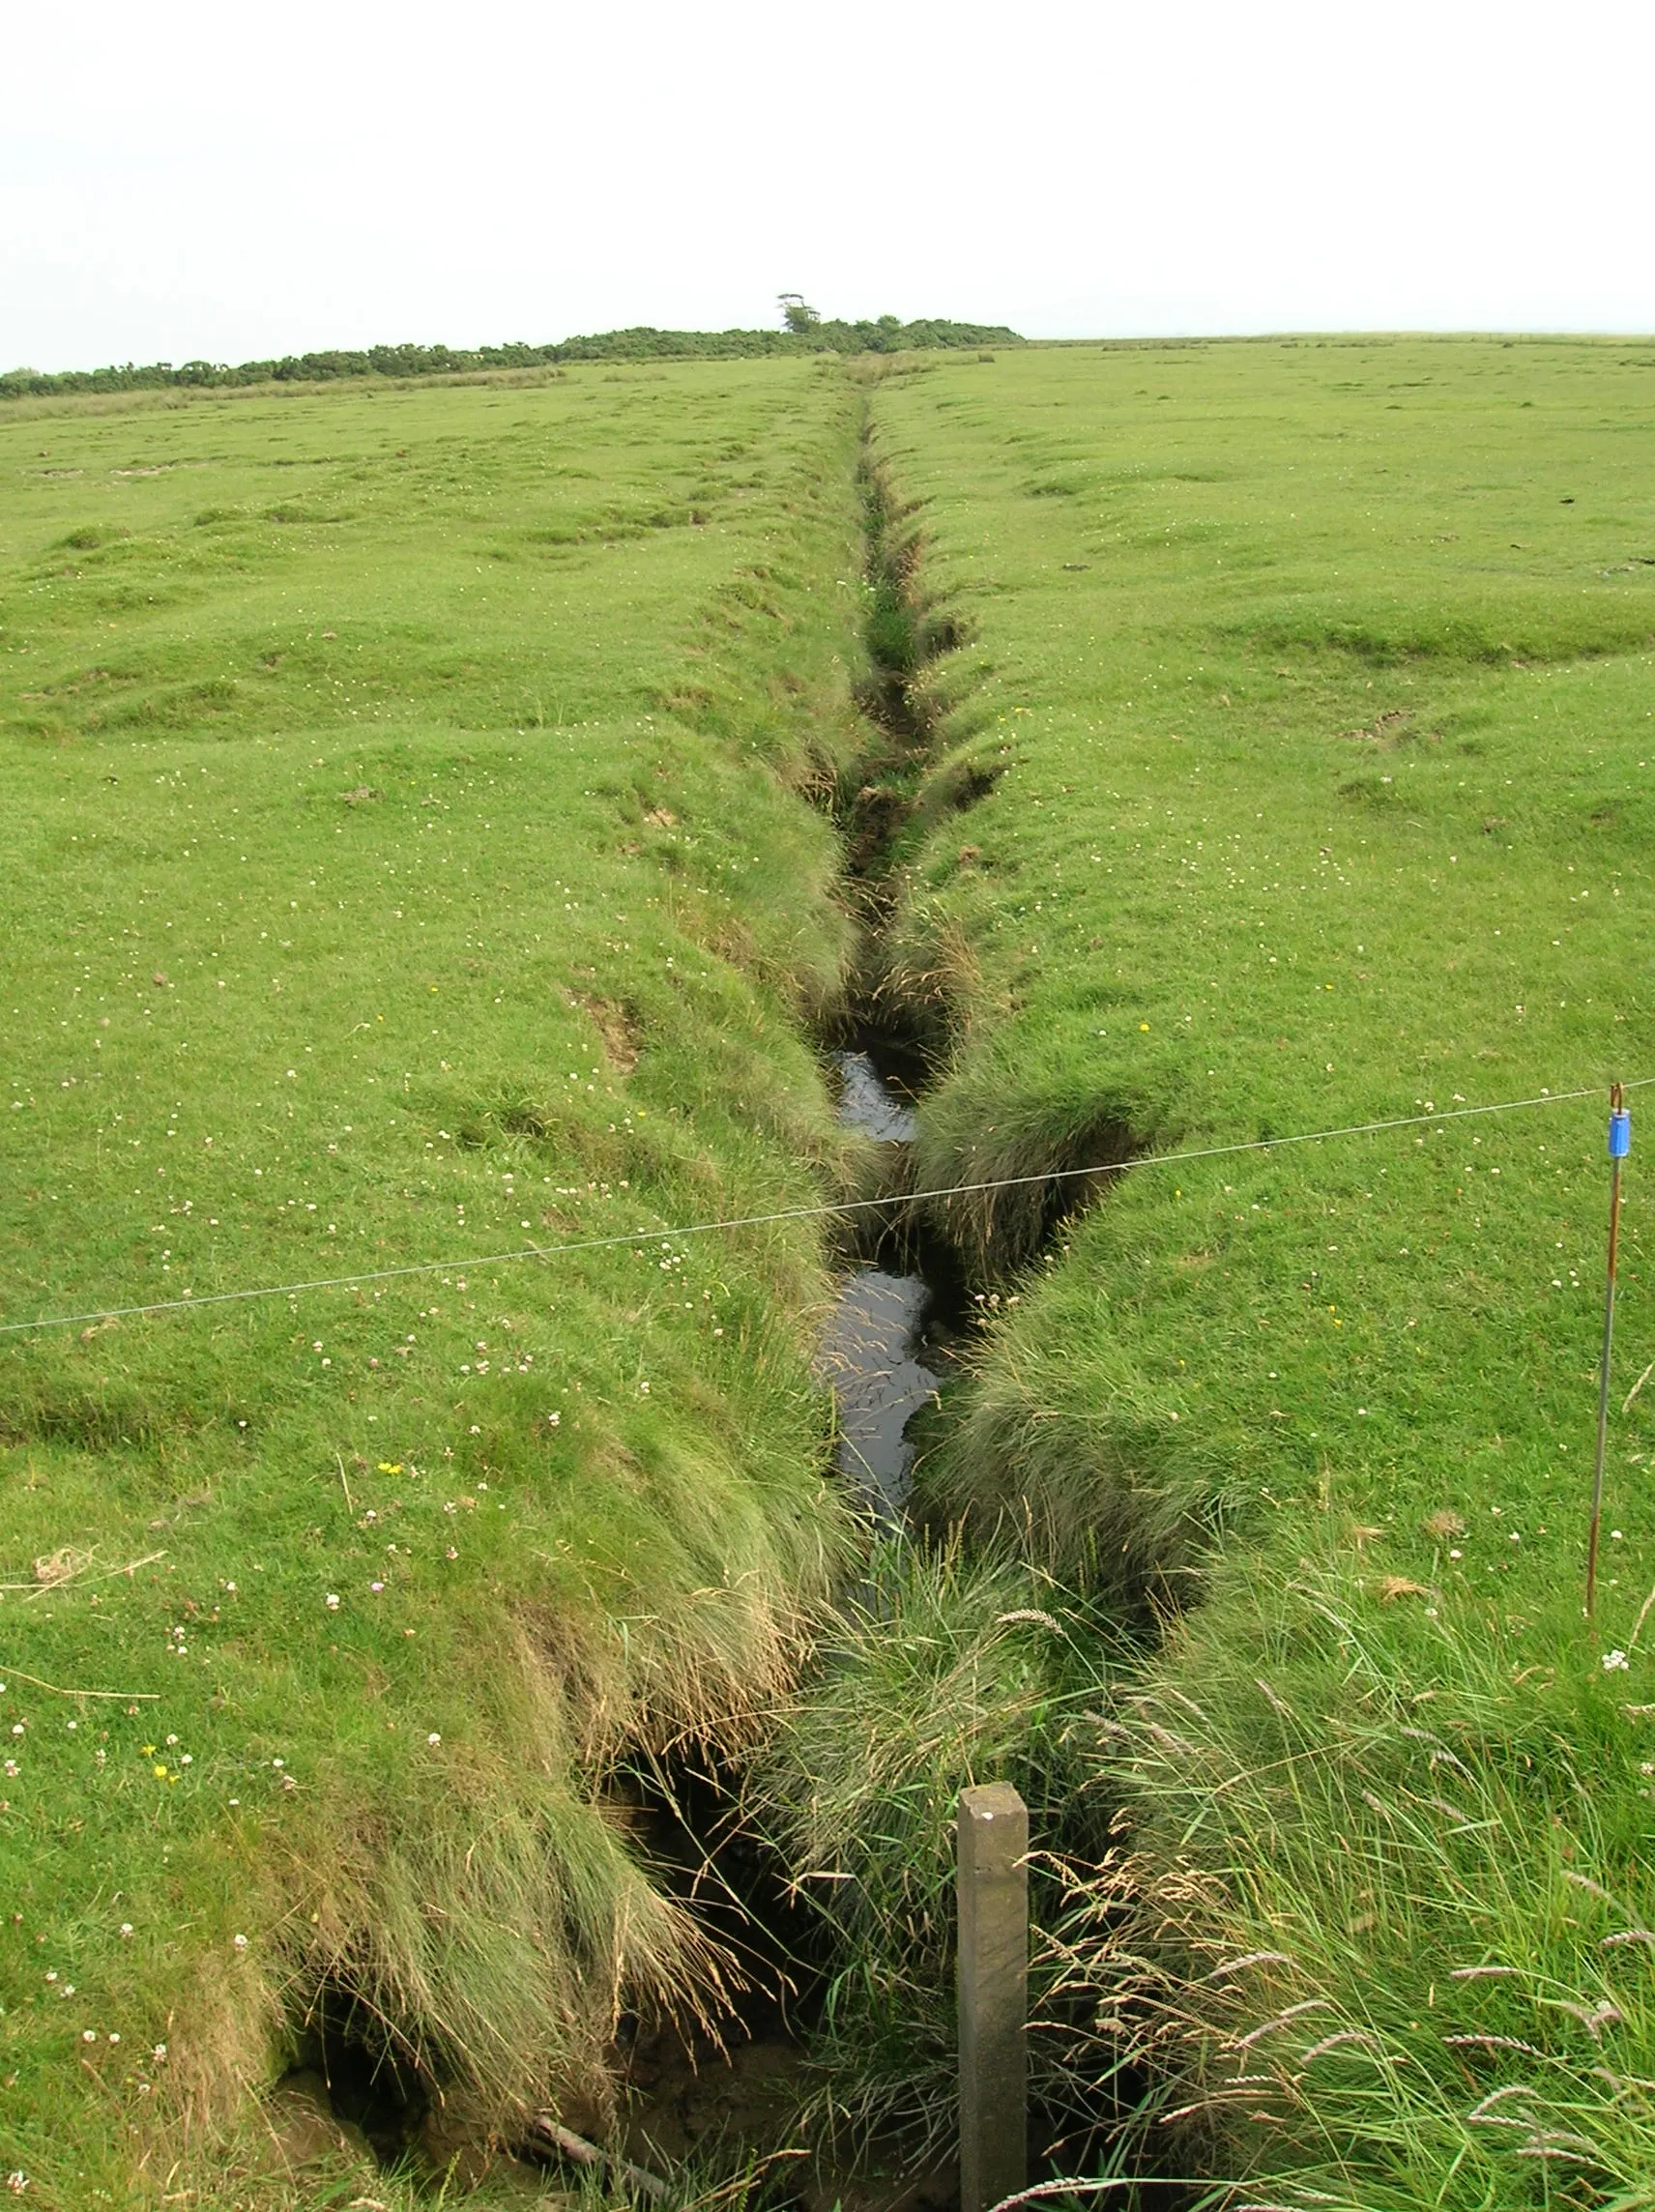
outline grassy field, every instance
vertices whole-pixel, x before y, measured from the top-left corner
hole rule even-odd
[[[443,2092],[434,2143],[550,2097],[598,2125],[616,2011],[716,1993],[718,1965],[605,1795],[614,1761],[688,1737],[738,1747],[793,1672],[803,1619],[844,1556],[848,1516],[825,1483],[827,1409],[808,1363],[825,1276],[814,1224],[676,1241],[665,1227],[809,1202],[841,1173],[841,1138],[799,1017],[836,990],[847,948],[832,831],[808,800],[857,742],[849,697],[861,611],[854,408],[842,372],[786,361],[570,374],[519,387],[17,405],[0,424],[0,730],[8,785],[1,1323],[388,1270],[379,1283],[0,1336],[4,1558],[0,2158],[41,2205],[339,2202],[363,2193],[349,2158],[293,2180],[294,2147],[247,2100],[300,2055],[383,2060]],[[542,1264],[470,1264],[537,1244],[638,1234],[643,1240]]]
[[[975,1376],[923,1472],[934,1515],[1000,1537],[1139,1627],[1151,1656],[1095,1731],[1093,1773],[1124,1811],[1113,1863],[1078,1895],[1054,1955],[1098,2008],[1093,2073],[1148,2066],[1140,2147],[1161,2170],[1217,2177],[1215,2200],[1379,2207],[1655,2204],[1654,1676],[1643,1609],[1655,1573],[1649,1394],[1621,1407],[1653,1356],[1644,1175],[1631,1167],[1599,1624],[1581,1617],[1608,1182],[1607,1083],[1655,1074],[1648,952],[1655,914],[1655,358],[1647,344],[1395,339],[1034,351],[887,380],[875,406],[879,450],[924,535],[923,593],[971,641],[928,678],[944,719],[931,790],[993,787],[969,817],[918,808],[885,988],[946,1050],[918,1141],[921,1187],[1222,1146],[1588,1090],[1585,1100],[1131,1171],[1049,1244],[1049,1190],[953,1201],[936,1213],[1002,1296]]]
[[[1642,1139],[1630,1166],[1600,1619],[1581,1618],[1612,1077],[1655,1077],[1645,953],[1655,903],[1655,356],[1646,344],[1402,339],[1043,349],[864,369],[793,360],[574,371],[509,385],[15,402],[0,424],[0,738],[9,765],[2,1325],[73,1314],[73,1326],[0,1334],[0,1704],[14,1738],[0,1801],[0,2159],[44,2205],[410,2203],[414,2185],[301,2143],[262,2093],[295,2059],[383,2065],[441,2092],[425,2139],[441,2160],[531,2102],[600,2128],[616,2014],[716,1998],[720,1966],[608,1784],[629,1756],[755,1748],[748,1802],[801,1873],[835,1874],[825,2111],[935,2123],[947,2098],[947,1813],[961,1778],[1022,1778],[1047,1843],[1103,1863],[1042,1867],[1041,2095],[1117,2126],[1073,2155],[1193,2178],[1199,2202],[1376,2211],[1655,2206],[1655,1645]],[[807,1205],[871,1172],[837,1130],[811,1036],[855,964],[935,1057],[915,1187],[1037,1179],[933,1206],[982,1301],[973,1371],[928,1431],[922,1508],[951,1546],[891,1549],[821,1629],[854,1543],[809,1354],[828,1278],[816,1224],[674,1238],[673,1226]],[[1132,1157],[1133,1167],[1065,1220],[1053,1173]],[[867,648],[887,664],[882,735],[857,717]],[[610,1236],[636,1238],[541,1263],[504,1255]],[[769,1727],[814,1641],[814,1686]]]

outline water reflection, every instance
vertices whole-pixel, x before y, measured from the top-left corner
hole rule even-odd
[[[871,1057],[860,1051],[844,1051],[833,1055],[842,1078],[839,1119],[847,1126],[882,1142],[911,1142],[917,1134],[917,1119],[914,1109],[897,1094],[878,1071]]]
[[[871,1502],[894,1518],[900,1515],[910,1486],[915,1451],[904,1436],[909,1419],[939,1388],[939,1377],[916,1356],[933,1294],[921,1277],[865,1266],[847,1275],[824,1334],[818,1364],[835,1394],[839,1434],[837,1463],[841,1473],[868,1495]],[[840,1118],[848,1125],[883,1143],[910,1143],[917,1131],[915,1111],[886,1082],[866,1053],[845,1052],[836,1055],[842,1085]]]

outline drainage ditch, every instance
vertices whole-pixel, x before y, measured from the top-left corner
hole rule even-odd
[[[938,1010],[909,1008],[888,982],[884,938],[898,910],[904,842],[916,814],[939,803],[925,789],[941,732],[929,672],[964,641],[960,624],[921,598],[914,510],[900,505],[866,441],[860,473],[867,548],[869,670],[858,690],[870,744],[835,796],[848,893],[862,940],[849,990],[820,1039],[838,1089],[840,1122],[871,1145],[870,1194],[890,1200],[844,1218],[839,1291],[822,1335],[819,1369],[835,1397],[838,1470],[887,1531],[904,1531],[915,1452],[909,1426],[957,1377],[975,1313],[963,1253],[907,1198],[919,1104],[936,1074]],[[802,1913],[773,1860],[743,1832],[739,1774],[677,1775],[653,1801],[654,1831],[709,1925],[744,1955],[753,1981],[721,2046],[668,2028],[629,2036],[624,2069],[631,2099],[623,2155],[643,2167],[743,2148],[756,2162],[770,2158],[769,2200],[810,2212],[837,2204],[863,2212],[944,2212],[957,2202],[957,2175],[945,2158],[918,2169],[898,2152],[882,2167],[877,2144],[865,2147],[854,2172],[825,2172],[789,2127],[803,2093],[822,2081],[807,2053],[828,1983],[822,1916]],[[1090,1184],[1055,1182],[1037,1195],[1042,1239],[1092,1194]],[[941,805],[962,811],[994,789],[995,772],[971,766],[946,778]],[[1065,2114],[1072,2147],[1076,2113]]]
[[[903,1198],[918,1103],[935,1071],[923,1038],[910,1033],[881,987],[881,937],[895,909],[899,849],[938,736],[921,679],[929,667],[962,641],[958,626],[916,600],[917,538],[865,438],[860,472],[870,601],[865,636],[870,664],[857,691],[870,742],[832,801],[845,854],[845,887],[862,938],[850,987],[821,1040],[838,1090],[841,1125],[871,1143],[873,1195],[891,1193],[890,1203],[845,1217],[838,1295],[823,1329],[818,1369],[835,1396],[838,1471],[888,1530],[904,1528],[915,1453],[908,1427],[921,1408],[936,1402],[956,1370],[971,1308],[960,1258]],[[957,2199],[957,2179],[946,2163],[917,2172],[899,2156],[883,2172],[877,2145],[849,2173],[825,2172],[789,2127],[802,2100],[822,2080],[807,2054],[828,1970],[821,1914],[800,1907],[776,1862],[743,1829],[739,1774],[679,1770],[644,1790],[656,1858],[708,1925],[742,1958],[751,1985],[718,2043],[671,2026],[627,2029],[621,2067],[630,2098],[622,2154],[636,2165],[728,2160],[733,2149],[771,2161],[769,2195],[779,2204],[944,2211]],[[993,787],[987,775],[969,788],[973,800]]]
[[[954,1371],[968,1307],[965,1281],[954,1255],[912,1218],[909,1208],[896,1203],[855,1218],[845,1256],[852,1262],[823,1334],[819,1365],[836,1399],[839,1474],[865,1494],[877,1517],[895,1526],[904,1521],[915,1457],[907,1427],[922,1407],[935,1402]],[[880,1038],[868,1034],[859,1047],[836,1050],[841,1122],[884,1149],[910,1146],[917,1130],[914,1093],[890,1068]],[[881,1184],[897,1188],[905,1179],[899,1166],[881,1164]]]
[[[859,473],[870,601],[865,638],[870,664],[857,692],[871,742],[855,771],[842,782],[835,806],[845,853],[845,881],[862,934],[850,988],[827,1037],[838,1082],[840,1122],[876,1146],[875,1189],[893,1193],[892,1205],[848,1216],[841,1254],[849,1266],[824,1334],[820,1364],[836,1399],[839,1472],[863,1492],[880,1520],[902,1526],[915,1457],[907,1427],[922,1407],[935,1401],[954,1370],[969,1310],[966,1279],[957,1255],[898,1194],[912,1182],[905,1164],[917,1129],[916,1107],[935,1072],[929,1045],[886,991],[883,941],[896,907],[900,847],[939,738],[934,699],[922,681],[930,668],[963,642],[959,623],[922,601],[917,587],[919,543],[913,509],[898,501],[864,424]]]
[[[965,1259],[905,1197],[918,1104],[936,1071],[938,1009],[905,1006],[886,981],[883,940],[897,908],[904,836],[915,820],[940,734],[928,671],[964,641],[959,624],[917,593],[918,536],[865,437],[860,473],[867,550],[869,668],[857,691],[870,743],[834,796],[849,897],[862,936],[847,997],[820,1038],[838,1086],[841,1123],[870,1142],[874,1194],[890,1202],[845,1217],[839,1293],[823,1332],[819,1368],[836,1399],[837,1469],[886,1529],[904,1529],[915,1457],[909,1424],[956,1376],[974,1312]],[[790,1896],[784,1870],[745,1827],[739,1772],[685,1759],[666,1772],[633,1776],[616,1794],[662,1877],[739,1963],[744,1984],[717,2036],[669,2023],[624,2021],[613,2056],[624,2113],[611,2150],[595,2154],[625,2192],[649,2199],[659,2169],[762,2175],[766,2202],[805,2212],[944,2212],[958,2197],[952,2170],[862,2159],[856,2173],[822,2172],[793,2126],[803,2097],[818,2081],[807,2052],[827,1985],[822,1921]],[[315,2015],[297,2074],[280,2086],[305,2128],[329,2114],[386,2163],[450,2164],[456,2140],[441,2130],[441,2098],[379,2031],[365,2032],[344,1997]],[[539,2125],[516,2145],[527,2171],[583,2162],[580,2136]],[[925,808],[964,809],[993,790],[995,771],[970,764],[937,781]],[[1090,1185],[1053,1183],[1035,1196],[1042,1237],[1090,1194]],[[499,2160],[493,2142],[461,2144],[460,2170]],[[1031,1258],[1026,1228],[1012,1262]]]

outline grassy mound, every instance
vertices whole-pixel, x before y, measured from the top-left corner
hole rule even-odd
[[[604,1779],[630,1748],[743,1741],[792,1674],[805,1611],[828,1586],[848,1530],[823,1474],[826,1410],[808,1364],[824,1267],[811,1223],[679,1238],[677,1226],[805,1205],[838,1175],[840,1140],[798,1012],[834,991],[847,954],[831,832],[803,796],[849,749],[858,586],[854,416],[839,381],[787,361],[566,381],[531,392],[403,392],[38,413],[0,429],[12,493],[0,551],[9,943],[3,1322],[75,1314],[76,1325],[0,1336],[4,1568],[4,2096],[0,2155],[44,2205],[149,2202],[185,2170],[203,2204],[243,2202],[227,2152],[177,2169],[179,2147],[232,2136],[274,2204],[288,2185],[247,2100],[297,2056],[379,2073],[438,2129],[503,2125],[526,2102],[602,2118],[605,2045],[620,2010],[717,2005],[722,1965],[659,1880]],[[219,1293],[362,1276],[354,1286],[209,1305]],[[586,1247],[539,1264],[508,1257],[532,1244]],[[84,1318],[168,1300],[203,1310]]]
[[[1648,1395],[1626,1397],[1651,1356],[1641,1176],[1632,1177],[1600,1633],[1580,1617],[1607,1185],[1604,1086],[1655,1070],[1649,989],[1655,599],[1647,359],[1621,344],[1359,340],[1022,354],[886,384],[876,402],[882,452],[927,533],[925,589],[973,641],[954,662],[937,773],[983,795],[969,815],[915,814],[888,972],[948,1051],[921,1118],[920,1188],[1147,1157],[1065,1222],[1057,1182],[937,1208],[1000,1305],[975,1382],[926,1476],[938,1517],[1010,1534],[1049,1570],[1163,1633],[1162,1654],[1096,1740],[1096,1763],[1132,1819],[1132,1877],[1077,1906],[1076,1972],[1131,1958],[1136,1997],[1110,2004],[1100,2072],[1152,2053],[1164,2093],[1146,2107],[1147,2156],[1275,2204],[1649,2202],[1651,1701],[1642,1608],[1655,1569],[1641,1470],[1654,1443]],[[1271,1140],[1417,1114],[1422,1125],[1282,1149]],[[1589,1097],[1476,1121],[1452,1110],[1584,1091]]]

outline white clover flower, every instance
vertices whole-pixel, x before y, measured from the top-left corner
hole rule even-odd
[[[442,1740],[440,1733],[433,1732],[427,1734],[427,1745],[434,1748],[441,1744]]]
[[[325,1605],[328,1610],[338,1610],[340,1599],[337,1593],[328,1593],[325,1598]]]
[[[233,1945],[239,1951],[244,1951],[247,1948],[248,1940],[245,1934],[236,1934],[233,1938]]]
[[[1626,1652],[1617,1648],[1604,1654],[1601,1663],[1605,1672],[1629,1671],[1629,1660]]]
[[[132,1923],[123,1922],[119,1929],[119,1935],[124,1938],[131,1938],[134,1932]]]

